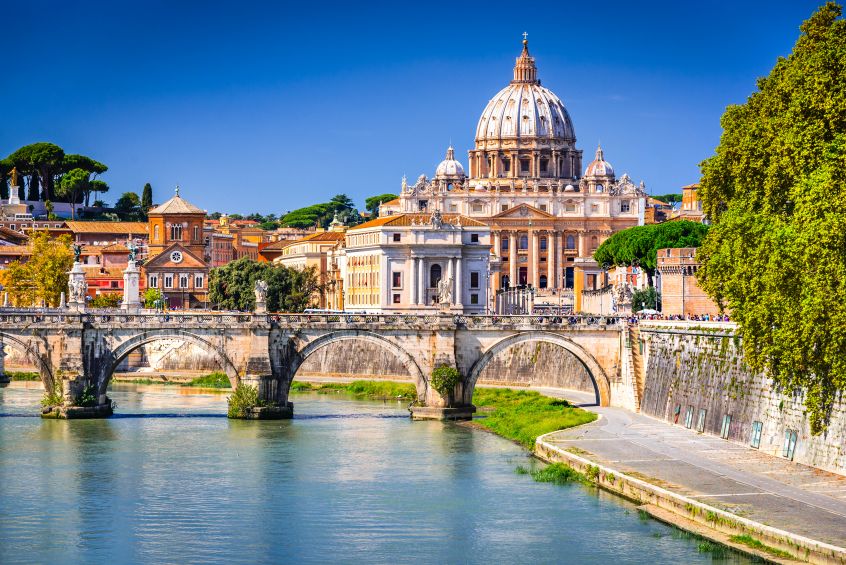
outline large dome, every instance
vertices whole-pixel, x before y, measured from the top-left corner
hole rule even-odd
[[[541,86],[533,58],[529,54],[526,39],[521,55],[517,58],[514,70],[514,80],[491,99],[482,114],[477,126],[476,141],[530,138],[542,138],[557,139],[575,142],[575,134],[571,119],[561,100],[550,90]]]

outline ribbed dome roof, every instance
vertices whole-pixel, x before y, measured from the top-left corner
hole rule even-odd
[[[612,165],[608,162],[604,160],[604,155],[600,144],[597,149],[595,159],[586,167],[585,177],[598,176],[614,176],[614,171]]]
[[[443,177],[450,177],[454,178],[458,177],[465,178],[465,172],[461,163],[455,159],[454,149],[451,145],[447,150],[445,159],[438,166],[435,174],[436,178]]]
[[[550,90],[540,85],[534,60],[528,53],[527,40],[523,40],[523,52],[516,60],[513,81],[493,97],[484,110],[477,126],[476,141],[535,137],[558,138],[575,141],[575,132],[569,115],[560,99]]]

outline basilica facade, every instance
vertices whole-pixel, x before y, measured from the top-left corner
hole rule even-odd
[[[524,38],[522,53],[517,57],[511,82],[491,99],[483,111],[476,128],[474,148],[469,151],[468,168],[455,158],[454,148],[449,147],[433,178],[422,175],[412,184],[403,178],[399,199],[383,204],[379,215],[403,214],[439,211],[473,218],[490,227],[493,254],[490,278],[492,290],[529,284],[541,292],[567,288],[584,289],[601,287],[600,269],[591,258],[598,245],[616,231],[643,223],[646,204],[645,184],[635,185],[626,173],[618,177],[599,146],[592,161],[583,169],[583,153],[577,146],[573,123],[560,98],[540,83],[534,58],[529,54],[528,43]]]

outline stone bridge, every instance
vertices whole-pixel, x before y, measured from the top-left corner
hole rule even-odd
[[[350,355],[355,355],[356,343],[369,342],[387,349],[403,363],[417,387],[418,399],[412,409],[415,418],[468,418],[475,409],[472,405],[473,388],[486,365],[500,352],[522,342],[543,342],[556,345],[576,357],[592,380],[598,404],[633,407],[638,388],[631,376],[629,336],[624,318],[576,316],[501,316],[217,313],[197,312],[172,313],[70,312],[62,310],[0,310],[0,345],[19,349],[37,367],[46,390],[55,390],[59,384],[65,402],[48,413],[56,417],[98,417],[112,414],[107,392],[115,368],[130,352],[152,341],[175,338],[192,344],[212,355],[235,387],[243,383],[255,385],[266,408],[254,410],[255,418],[291,417],[293,408],[287,397],[297,370],[309,356],[331,343],[348,342]],[[433,369],[444,365],[456,368],[462,379],[454,388],[441,394],[429,384]],[[0,381],[4,380],[2,358],[0,353]]]

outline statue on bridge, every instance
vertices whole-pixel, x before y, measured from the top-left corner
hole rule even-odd
[[[72,249],[73,249],[74,257],[74,261],[75,263],[79,263],[82,250],[83,250],[83,246],[79,244],[73,244]]]
[[[71,303],[80,304],[85,304],[87,292],[87,283],[84,278],[74,277],[69,280],[69,291]]]
[[[133,262],[136,260],[138,249],[134,242],[130,241],[127,245],[129,252],[128,261]]]
[[[448,306],[451,304],[452,294],[452,278],[441,278],[438,283],[437,287],[438,293],[438,299],[439,305]]]
[[[266,313],[266,302],[268,290],[268,285],[266,281],[260,279],[255,281],[254,288],[256,306],[254,311],[257,313]]]

